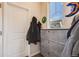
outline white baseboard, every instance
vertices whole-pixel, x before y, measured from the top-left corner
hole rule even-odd
[[[40,51],[38,51],[36,52],[31,54],[31,57],[36,55],[40,53]]]

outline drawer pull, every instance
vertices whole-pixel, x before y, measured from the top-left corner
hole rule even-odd
[[[50,32],[49,30],[48,32]]]

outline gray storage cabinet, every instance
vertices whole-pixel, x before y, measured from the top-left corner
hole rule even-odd
[[[66,42],[67,38],[67,31],[69,30],[65,29],[42,29],[41,32],[41,53],[43,56],[50,57],[60,57],[61,54],[63,50],[65,42]]]

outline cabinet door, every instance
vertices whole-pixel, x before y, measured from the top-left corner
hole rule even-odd
[[[49,45],[49,56],[54,56],[55,57],[60,56],[63,50],[64,46],[65,45],[59,44],[55,42],[50,41],[48,45]]]
[[[44,46],[41,46],[41,54],[46,57],[48,57],[48,48]]]
[[[48,36],[47,38],[48,34],[47,36],[47,31],[43,31],[42,29],[41,34],[41,54],[44,56],[48,56]]]

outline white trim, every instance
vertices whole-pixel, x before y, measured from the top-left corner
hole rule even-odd
[[[4,54],[4,49],[3,51],[4,45],[4,38],[3,40],[4,34],[4,8],[2,7],[4,7],[3,3],[1,3],[2,11],[2,58]]]
[[[47,3],[47,28],[50,29],[49,22],[49,3]]]
[[[30,45],[28,43],[28,57],[31,57],[31,55],[30,52],[31,54],[30,49]]]
[[[29,11],[28,9],[22,7],[15,4],[9,3],[7,2],[8,5],[16,7],[24,10]]]

